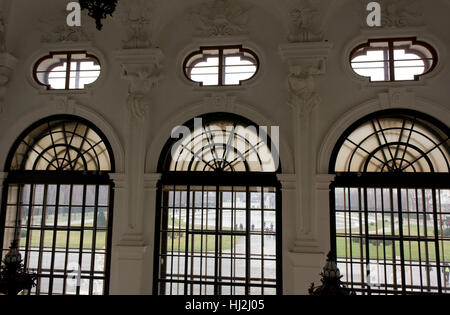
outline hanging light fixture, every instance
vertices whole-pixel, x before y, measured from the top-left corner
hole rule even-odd
[[[88,11],[88,15],[93,18],[96,22],[96,26],[98,30],[101,30],[103,26],[101,20],[106,18],[109,14],[111,17],[116,8],[117,0],[79,0],[79,3],[82,10],[87,9]]]
[[[18,240],[14,240],[11,245],[9,252],[5,256],[1,267],[0,274],[0,294],[9,295],[16,295],[24,290],[28,291],[28,295],[31,289],[36,285],[36,279],[37,275],[28,273],[25,270],[19,250],[19,244]]]
[[[315,287],[313,282],[309,290],[309,294],[319,296],[334,296],[355,295],[355,292],[348,289],[345,286],[341,281],[342,277],[336,263],[336,256],[331,250],[327,256],[327,261],[322,273],[321,272],[322,280],[321,278],[322,285],[318,287]]]

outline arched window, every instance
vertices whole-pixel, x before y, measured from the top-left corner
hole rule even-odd
[[[417,41],[416,38],[399,38],[397,39],[370,39],[367,43],[360,45],[353,50],[350,57],[350,62],[354,72],[363,77],[369,77],[371,82],[402,81],[415,81],[419,80],[421,76],[430,72],[437,66],[437,54],[433,47],[426,43],[421,41]]]
[[[13,240],[19,240],[19,249],[26,269],[37,274],[37,286],[30,293],[40,295],[70,295],[107,294],[109,289],[109,277],[112,219],[112,184],[108,174],[114,171],[114,161],[111,148],[105,136],[90,122],[75,116],[54,116],[38,122],[26,130],[18,139],[10,152],[5,169],[8,174],[4,187],[1,222],[2,233],[0,233],[3,258]]]
[[[225,46],[201,47],[199,51],[194,52],[185,59],[184,66],[184,71],[187,78],[194,82],[198,82],[202,86],[218,86],[241,85],[242,82],[247,81],[255,76],[259,67],[259,62],[258,58],[254,52],[239,45],[235,46]]]
[[[94,83],[100,75],[101,68],[99,60],[94,56],[82,51],[73,51],[69,52],[52,52],[48,55],[42,58],[35,64],[34,73],[34,78],[37,83],[41,85],[46,86],[48,90],[71,90],[84,89],[86,85]]]
[[[450,134],[449,127],[426,115],[407,110],[389,110],[376,113],[358,121],[344,133],[335,148],[330,165],[330,172],[337,175],[332,186],[331,201],[332,233],[332,246],[337,253],[338,265],[348,286],[363,294],[399,294],[450,293],[449,271],[450,261]]]
[[[206,115],[174,130],[173,135],[176,139],[169,140],[161,157],[159,168],[163,175],[161,180],[157,218],[154,294],[169,295],[226,295],[263,294],[267,295],[281,293],[281,210],[280,187],[276,174],[280,169],[277,147],[273,145],[264,128],[260,128],[244,118],[233,115],[219,114]]]

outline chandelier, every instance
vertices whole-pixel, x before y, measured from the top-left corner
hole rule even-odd
[[[9,252],[5,256],[1,267],[0,274],[0,294],[7,295],[17,295],[21,292],[25,290],[29,294],[32,288],[36,285],[37,274],[30,274],[25,271],[25,267],[22,263],[22,259],[19,250],[19,246],[18,240],[14,240],[11,245]]]
[[[88,11],[88,15],[93,18],[96,22],[96,26],[98,30],[101,30],[103,26],[101,20],[106,18],[109,14],[111,17],[116,8],[117,0],[79,0],[79,3],[82,10],[87,9]]]
[[[327,256],[327,261],[322,273],[321,272],[322,280],[321,278],[322,285],[318,287],[315,287],[313,282],[309,290],[309,294],[317,296],[336,296],[355,295],[355,292],[348,289],[344,285],[341,280],[342,277],[336,263],[336,256],[331,250]]]

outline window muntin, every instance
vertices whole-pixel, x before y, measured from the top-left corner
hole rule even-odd
[[[36,64],[34,72],[35,80],[40,84],[45,86],[50,90],[66,90],[83,89],[88,85],[96,81],[100,75],[101,66],[98,60],[96,57],[85,52],[70,52],[58,53],[54,52],[38,61]]]
[[[429,45],[423,42],[416,41],[414,37],[404,39],[388,39],[370,40],[365,44],[359,46],[352,51],[350,58],[350,62],[354,72],[363,77],[369,77],[371,82],[390,81],[406,81],[419,80],[419,77],[430,72],[435,68],[437,61],[437,55],[434,49]]]
[[[446,279],[445,270],[450,264],[450,241],[449,234],[450,214],[448,206],[450,202],[450,189],[422,188],[392,188],[387,182],[385,187],[374,187],[369,184],[363,188],[339,185],[334,189],[335,199],[335,220],[337,259],[338,266],[347,285],[362,294],[399,294],[450,293],[450,282]]]
[[[332,246],[336,251],[338,264],[345,283],[360,294],[401,294],[450,293],[450,284],[444,270],[450,266],[450,170],[447,163],[450,150],[448,141],[450,133],[445,125],[427,116],[411,111],[386,111],[369,116],[354,124],[343,136],[336,147],[329,170],[338,174],[332,185],[333,191],[331,196],[332,238]],[[394,164],[390,154],[401,156]],[[418,163],[418,150],[423,161]]]
[[[103,140],[99,133],[91,127],[79,121],[75,121],[71,119],[62,119],[47,122],[36,127],[21,139],[15,152],[12,157],[11,170],[44,171],[111,171],[111,166],[110,156],[107,144]]]
[[[277,150],[271,142],[264,130],[258,130],[253,126],[249,126],[228,120],[209,123],[205,123],[192,130],[191,134],[173,147],[173,158],[170,162],[169,171],[204,171],[211,172],[215,171],[236,172],[274,172],[278,169],[279,161]]]
[[[16,142],[8,157],[6,169],[8,176],[4,184],[7,195],[2,204],[2,216],[0,240],[2,258],[6,254],[11,243],[16,238],[19,242],[19,249],[26,269],[37,274],[37,287],[33,288],[31,294],[43,295],[80,294],[107,294],[109,290],[109,280],[112,216],[112,184],[107,173],[114,171],[114,161],[108,142],[97,128],[83,119],[72,116],[55,116],[36,123],[25,131]],[[80,269],[80,286],[70,279]]]
[[[275,295],[277,291],[277,214],[278,216],[276,187],[249,186],[214,186],[164,185],[162,196],[164,202],[161,210],[160,251],[159,255],[161,263],[158,270],[158,293],[166,295]]]
[[[201,86],[212,86],[239,85],[243,82],[251,79],[257,73],[259,66],[259,62],[257,56],[251,51],[240,46],[225,46],[221,47],[203,47],[198,51],[193,53],[185,59],[184,67],[185,75],[192,81],[200,83]]]
[[[361,124],[346,136],[337,154],[335,172],[413,172],[417,173],[428,172],[437,172],[448,173],[450,169],[450,138],[444,131],[421,118],[413,115],[390,115],[382,117],[375,117]]]
[[[159,207],[157,213],[157,255],[155,259],[154,293],[164,295],[190,294],[197,295],[240,295],[247,294],[266,295],[281,294],[281,245],[279,241],[281,230],[281,217],[280,186],[275,174],[280,168],[278,163],[274,164],[271,151],[266,158],[272,158],[271,168],[266,168],[257,157],[254,164],[248,160],[250,150],[261,147],[270,147],[270,140],[250,128],[248,133],[252,137],[245,137],[243,131],[252,123],[240,117],[221,113],[202,116],[202,123],[198,127],[193,121],[185,124],[190,127],[191,135],[179,144],[179,140],[169,142],[161,158],[159,169],[163,173],[159,195]],[[227,150],[234,151],[242,158],[239,162],[224,158]],[[186,149],[193,143],[199,144],[196,150]],[[236,146],[235,140],[248,146]],[[192,156],[203,157],[195,161]],[[262,137],[267,139],[260,144]],[[207,136],[200,140],[201,135]]]
[[[6,254],[9,246],[14,239],[19,239],[19,249],[25,268],[30,272],[37,274],[37,286],[32,289],[31,294],[42,295],[101,295],[107,293],[108,274],[109,230],[110,226],[108,220],[110,216],[110,185],[94,184],[71,185],[63,184],[31,184],[15,183],[8,186],[8,202],[6,208],[6,218],[3,239],[3,258]],[[80,266],[80,287],[71,278]]]

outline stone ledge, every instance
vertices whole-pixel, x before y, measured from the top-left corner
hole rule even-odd
[[[119,261],[122,260],[143,260],[148,248],[148,246],[133,246],[121,245],[117,245],[112,247],[113,251],[115,251]]]

